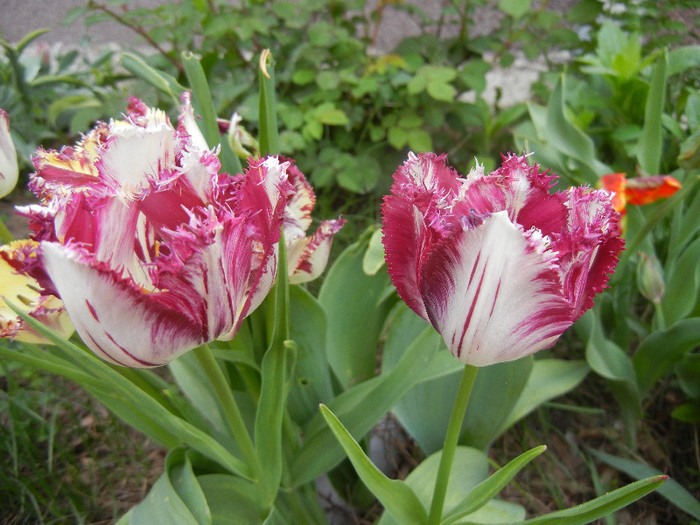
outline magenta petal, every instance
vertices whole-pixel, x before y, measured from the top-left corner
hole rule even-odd
[[[576,187],[567,192],[568,199],[567,203],[570,213],[566,232],[557,243],[556,248],[560,253],[560,264],[565,295],[574,307],[573,320],[577,319],[587,310],[593,306],[593,297],[604,289],[618,261],[619,255],[624,248],[624,240],[620,237],[619,222],[619,213],[614,210],[612,203],[612,194],[604,190],[592,190]]]
[[[421,289],[431,322],[443,336],[448,347],[457,358],[466,363],[478,366],[513,360],[551,346],[571,323],[571,307],[561,295],[561,286],[557,272],[553,265],[554,254],[547,248],[548,240],[535,233],[526,233],[508,219],[506,212],[499,212],[486,219],[481,226],[456,234],[434,250],[422,269]]]

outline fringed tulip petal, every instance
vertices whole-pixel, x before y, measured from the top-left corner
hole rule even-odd
[[[433,324],[455,356],[466,363],[481,366],[512,360],[548,347],[592,304],[593,296],[604,288],[623,248],[619,233],[619,215],[614,210],[609,192],[577,188],[553,194],[549,191],[555,179],[536,165],[530,166],[525,156],[505,156],[500,168],[488,175],[478,166],[464,179],[448,168],[444,156],[412,154],[395,175],[391,194],[385,198],[382,211],[385,252],[388,271],[402,299],[418,314]]]
[[[288,249],[287,257],[288,261],[289,283],[294,284],[306,282],[316,279],[323,271],[327,264],[330,253],[333,236],[345,225],[345,220],[340,219],[336,220],[323,221],[313,236],[300,239],[287,243]]]

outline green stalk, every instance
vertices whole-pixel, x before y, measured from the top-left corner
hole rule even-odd
[[[202,368],[207,375],[222,406],[225,418],[231,431],[252,474],[254,479],[260,480],[261,469],[252,439],[243,419],[229,384],[224,375],[209,346],[204,344],[193,351]]]
[[[274,70],[274,61],[269,49],[264,49],[260,57],[259,77],[260,83],[259,114],[259,146],[261,155],[279,155],[280,149],[276,109],[275,83]]]
[[[428,519],[428,525],[438,525],[442,517],[443,508],[453,461],[466,409],[468,404],[477,374],[478,368],[467,364],[464,368],[453,407],[443,447]]]

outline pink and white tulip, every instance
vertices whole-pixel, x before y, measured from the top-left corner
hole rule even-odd
[[[33,237],[39,242],[34,265],[26,265],[23,270],[36,278],[45,291],[62,299],[80,337],[96,354],[113,363],[131,367],[151,367],[165,364],[184,352],[215,339],[232,339],[244,318],[260,304],[273,285],[277,267],[277,246],[283,225],[296,226],[294,240],[303,239],[308,224],[307,215],[297,215],[297,179],[307,182],[290,161],[273,157],[251,161],[245,173],[233,176],[221,172],[216,150],[208,150],[185,93],[177,128],[173,127],[164,112],[146,107],[140,100],[131,99],[125,120],[98,124],[78,145],[57,151],[40,151],[34,160],[36,171],[31,177],[30,186],[42,202],[19,210],[30,218]],[[309,213],[314,204],[300,206]]]
[[[472,366],[483,366],[517,359],[552,346],[563,332],[593,304],[593,297],[605,287],[624,244],[619,234],[619,214],[613,209],[611,193],[577,186],[554,194],[549,192],[556,178],[528,164],[526,156],[507,156],[499,169],[489,174],[481,167],[474,168],[465,179],[446,165],[446,157],[433,154],[411,155],[395,174],[391,194],[385,197],[383,208],[383,238],[389,274],[401,297],[409,307],[435,327],[455,357]]]

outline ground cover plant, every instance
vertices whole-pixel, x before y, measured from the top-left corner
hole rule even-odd
[[[500,2],[501,23],[490,37],[475,38],[468,23],[478,3],[446,5],[443,27],[458,27],[457,37],[436,38],[428,31],[435,23],[420,13],[424,32],[385,55],[367,54],[387,4],[365,16],[359,3],[349,17],[327,2],[309,3],[296,19],[286,2],[244,4],[232,28],[227,4],[187,2],[190,23],[203,25],[205,38],[193,39],[194,31],[167,32],[176,10],[124,11],[91,2],[90,9],[147,33],[158,55],[122,54],[118,62],[133,75],[128,85],[110,79],[109,93],[79,92],[83,106],[71,107],[69,90],[52,114],[76,131],[92,115],[112,116],[109,102],[126,88],[170,111],[171,120],[140,100],[130,100],[124,122],[98,125],[61,156],[47,149],[36,154],[33,188],[47,209],[23,209],[54,246],[14,245],[3,249],[4,259],[34,276],[35,285],[9,297],[4,330],[32,327],[41,344],[18,337],[0,348],[6,367],[5,408],[16,510],[12,520],[96,519],[79,486],[60,508],[65,486],[48,475],[35,485],[18,482],[44,452],[51,472],[61,410],[50,406],[60,397],[34,397],[33,366],[69,377],[168,453],[147,498],[127,514],[120,504],[108,518],[127,523],[167,518],[174,511],[182,522],[325,522],[312,480],[324,472],[357,519],[387,523],[519,522],[545,513],[565,524],[595,520],[672,523],[700,519],[697,498],[697,349],[700,338],[697,261],[698,245],[698,46],[680,45],[672,31],[664,41],[644,40],[651,5],[615,16],[600,2],[578,2],[568,19],[589,26],[590,42],[574,40],[576,25],[559,26],[544,3],[523,11],[516,3]],[[482,333],[478,320],[464,323],[475,343],[464,349],[451,345],[449,310],[470,320],[478,302],[442,307],[429,279],[414,291],[402,243],[392,245],[386,234],[407,235],[411,222],[387,199],[379,230],[379,204],[407,151],[444,151],[461,174],[477,153],[492,184],[483,195],[511,195],[513,181],[543,184],[535,162],[558,175],[557,195],[600,195],[567,188],[584,184],[614,191],[619,221],[580,218],[585,237],[555,232],[548,218],[537,223],[548,239],[575,244],[594,261],[583,273],[559,268],[572,281],[582,317],[548,350],[516,360],[469,361]],[[128,275],[146,295],[132,304],[150,313],[177,303],[179,313],[203,288],[168,297],[175,279],[195,283],[177,268],[199,252],[209,292],[190,315],[202,324],[194,333],[172,330],[145,348],[118,327],[124,320],[98,299]],[[535,58],[546,40],[533,38],[533,28],[548,29],[553,43],[573,53],[564,71],[552,62],[530,101],[505,109],[481,99],[492,50],[506,66],[518,50]],[[131,209],[146,217],[136,253],[149,272],[125,271],[114,260],[86,250],[100,224]],[[158,184],[121,178],[118,166],[150,163],[118,155],[119,143],[158,132],[178,144],[158,165],[178,162],[176,171],[158,171]],[[222,234],[243,218],[256,243],[245,290],[229,310],[215,300],[215,289],[237,290],[234,278],[247,254],[242,237],[220,249],[238,270],[224,273],[222,289],[210,277]],[[477,199],[462,214],[464,256],[492,249],[468,244],[506,231],[502,213]],[[391,459],[404,482],[387,480],[367,456],[372,428],[389,410],[401,438]],[[99,276],[112,271],[111,284],[79,308],[67,274],[73,260],[90,261]],[[27,294],[38,288],[57,287],[80,334],[69,341],[35,323],[36,319],[62,330],[61,310]],[[422,187],[449,187],[444,158],[409,155],[404,172],[445,173]],[[604,238],[627,240],[608,290],[587,303],[611,269],[600,252],[615,256],[620,247],[597,238],[592,224],[603,224]],[[438,249],[422,260],[450,282],[460,281]],[[419,245],[425,249],[451,229],[448,215],[440,215]],[[317,188],[315,215],[348,220],[322,223],[316,236],[306,237],[315,195],[301,173]],[[223,171],[261,178],[257,190],[218,175],[220,161]],[[157,372],[111,366],[87,351],[132,366],[169,363]],[[184,204],[187,214],[163,218],[156,210],[171,200]],[[298,167],[272,158],[247,163],[248,153],[294,155]],[[463,423],[451,411],[453,399],[464,401],[473,390]],[[100,217],[81,216],[82,200],[100,203]],[[52,280],[25,265],[38,253]],[[548,314],[564,328],[580,316],[562,317],[552,303]],[[443,208],[419,208],[429,193],[412,200],[425,218]],[[68,206],[70,221],[53,219],[54,206]],[[656,487],[657,491],[615,515],[602,518]],[[300,20],[313,20],[315,29],[299,40]],[[476,103],[455,98],[468,88],[477,90]],[[396,199],[421,192],[405,182]],[[16,318],[13,310],[23,303],[33,317]],[[118,179],[120,200],[104,199]],[[38,450],[27,440],[27,431],[42,436]],[[530,157],[498,156],[509,151],[534,151]],[[247,215],[249,198],[265,213]],[[91,194],[93,176],[99,176],[105,186]],[[332,253],[327,245],[334,232],[341,242]],[[548,253],[549,245],[532,244],[534,253]],[[132,283],[118,292],[133,301]],[[577,196],[569,206],[587,215]],[[660,30],[673,19],[653,17]],[[185,353],[173,361],[176,340]],[[208,172],[210,188],[196,181]],[[274,236],[282,220],[285,239]],[[204,199],[210,215],[194,205]],[[314,277],[316,283],[287,285]],[[358,23],[366,37],[354,36]]]

